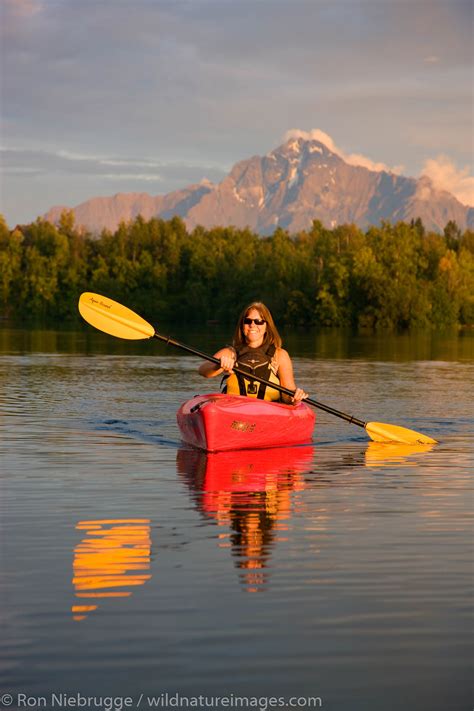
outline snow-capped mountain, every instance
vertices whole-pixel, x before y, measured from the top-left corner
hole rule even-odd
[[[384,220],[392,222],[421,218],[427,229],[441,231],[449,220],[455,220],[461,229],[474,226],[474,209],[463,205],[450,193],[436,189],[429,178],[414,179],[349,164],[320,141],[312,139],[293,138],[263,157],[257,156],[237,163],[219,185],[206,182],[164,195],[154,197],[143,193],[119,194],[112,197],[93,198],[73,208],[77,223],[96,233],[104,228],[115,229],[122,220],[132,220],[140,214],[146,219],[157,216],[167,219],[178,214],[190,230],[198,224],[205,227],[233,225],[242,228],[247,226],[260,234],[271,234],[278,226],[293,232],[310,228],[316,218],[329,228],[344,223],[353,223],[363,228]],[[45,217],[56,222],[65,206],[52,208]]]

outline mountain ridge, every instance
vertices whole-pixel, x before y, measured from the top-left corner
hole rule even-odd
[[[221,226],[247,227],[263,235],[271,234],[278,226],[293,232],[310,228],[313,220],[319,220],[328,227],[351,222],[364,229],[386,220],[394,223],[420,218],[427,229],[440,232],[451,219],[463,230],[474,226],[474,208],[462,204],[450,193],[436,188],[430,178],[423,176],[417,179],[349,164],[318,139],[293,138],[264,156],[255,155],[236,163],[220,183],[215,184],[204,181],[164,195],[151,196],[147,193],[119,193],[113,196],[91,198],[73,208],[58,206],[52,208],[44,215],[47,220],[57,223],[63,210],[73,210],[77,224],[96,234],[104,229],[114,230],[121,221],[133,220],[140,214],[145,220],[156,216],[166,220],[176,215],[183,219],[188,229],[201,225],[206,228]]]

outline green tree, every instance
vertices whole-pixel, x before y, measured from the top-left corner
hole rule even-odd
[[[69,257],[69,243],[67,237],[59,232],[55,226],[48,222],[38,218],[38,220],[24,230],[24,251],[22,269],[23,274],[22,287],[22,300],[23,312],[31,316],[43,318],[58,315],[58,304],[61,298],[59,289],[60,279],[60,273],[67,268]]]
[[[17,230],[10,232],[2,215],[0,215],[0,312],[5,316],[10,316],[13,312],[15,303],[18,303],[19,296],[18,291],[21,286],[22,269],[21,271],[23,247],[22,248],[23,237],[22,233]]]

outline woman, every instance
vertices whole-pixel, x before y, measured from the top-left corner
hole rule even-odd
[[[288,353],[282,347],[282,341],[268,308],[262,302],[254,302],[243,310],[236,327],[232,347],[226,347],[215,353],[214,357],[219,359],[220,365],[206,362],[201,365],[198,372],[205,378],[213,377],[225,373],[225,391],[229,394],[244,395],[261,399],[297,404],[308,395],[300,388],[296,388],[294,380],[292,363]],[[277,390],[246,378],[233,372],[234,365],[243,370],[294,391],[293,396],[282,394]]]

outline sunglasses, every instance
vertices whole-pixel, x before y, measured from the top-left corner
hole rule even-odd
[[[255,322],[255,325],[260,326],[264,325],[267,321],[263,319],[256,319],[245,317],[243,320],[243,324],[246,325],[250,325]]]

